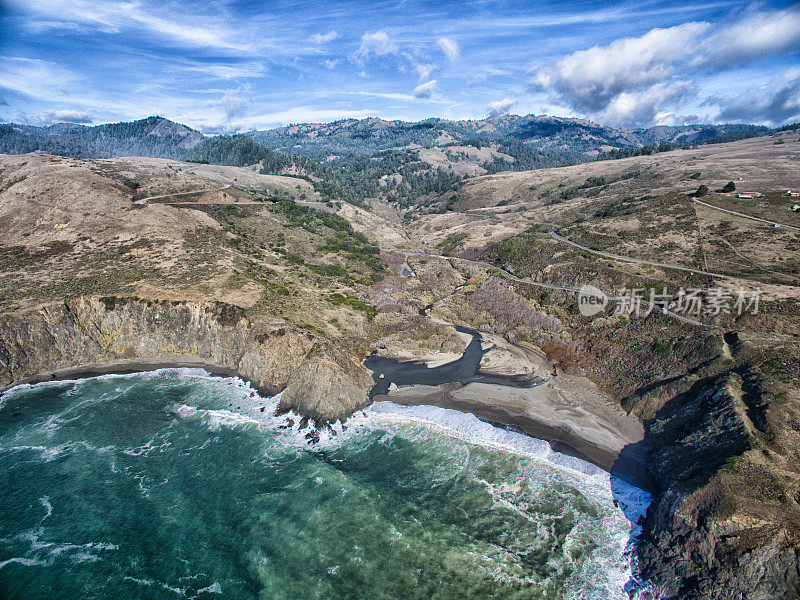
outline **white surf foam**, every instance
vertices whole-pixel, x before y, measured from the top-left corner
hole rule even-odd
[[[519,433],[496,427],[479,419],[474,415],[456,410],[424,405],[415,406],[401,405],[388,401],[374,402],[365,412],[374,418],[395,421],[402,421],[422,423],[433,426],[478,444],[505,450],[546,462],[558,467],[580,473],[588,478],[608,480],[608,474],[598,467],[586,461],[554,451],[548,442]]]
[[[215,379],[236,379],[244,384],[240,378],[224,378],[210,374],[207,370],[197,367],[166,367],[152,370],[129,373],[109,373],[79,378],[63,378],[35,383],[21,383],[5,390],[0,393],[0,407],[7,396],[35,388],[59,386],[70,384],[74,385],[99,380],[128,379],[132,378],[139,379],[185,379],[192,378]]]
[[[377,422],[387,422],[392,424],[413,423],[435,428],[444,433],[472,443],[520,455],[533,460],[542,462],[559,471],[566,480],[571,480],[575,488],[592,500],[608,507],[612,504],[621,516],[630,523],[628,532],[612,523],[608,524],[607,543],[618,550],[617,556],[597,570],[606,578],[605,586],[609,593],[602,600],[614,597],[626,598],[623,589],[636,584],[636,569],[634,549],[636,537],[642,532],[638,520],[644,516],[652,498],[647,492],[631,485],[586,461],[554,451],[547,442],[522,434],[496,427],[479,419],[474,415],[455,410],[431,406],[408,406],[386,401],[373,403],[365,412],[368,418]],[[588,599],[583,590],[575,590],[574,598]]]
[[[203,408],[197,405],[177,404],[171,408],[176,415],[184,418],[199,415],[206,420],[210,430],[226,427],[257,426],[278,433],[278,439],[288,446],[305,449],[320,449],[337,445],[366,431],[389,428],[389,440],[395,434],[398,427],[408,423],[434,428],[445,434],[475,444],[517,454],[545,463],[575,483],[575,487],[593,500],[608,506],[616,500],[620,510],[631,524],[630,535],[639,535],[637,521],[644,515],[651,499],[649,494],[609,474],[591,463],[554,451],[547,442],[491,425],[468,413],[431,406],[408,406],[387,402],[377,402],[352,416],[344,425],[338,422],[327,428],[315,431],[310,423],[302,429],[303,417],[292,412],[279,416],[274,414],[280,400],[280,394],[270,398],[261,397],[248,383],[236,377],[213,376],[202,368],[164,368],[141,373],[100,375],[89,379],[201,379],[213,382],[218,389],[224,390],[229,406],[225,408]],[[618,564],[609,564],[608,583],[615,592],[631,580],[631,569],[620,569]],[[631,550],[629,534],[624,531],[614,531],[608,541],[615,547],[620,546],[620,555]],[[4,395],[34,387],[27,383],[7,391]],[[70,382],[44,382],[36,385],[59,385]],[[74,385],[87,380],[73,380]]]

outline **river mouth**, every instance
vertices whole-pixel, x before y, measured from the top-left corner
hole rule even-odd
[[[0,590],[14,598],[112,597],[185,598],[566,598],[610,599],[627,597],[622,588],[630,576],[630,559],[625,553],[632,526],[614,503],[607,474],[588,464],[552,455],[544,442],[497,429],[457,411],[379,403],[325,433],[313,448],[293,415],[274,416],[277,399],[263,398],[238,378],[211,377],[199,370],[171,369],[149,373],[22,386],[4,394],[0,403],[0,488],[5,504],[0,523]]]
[[[370,398],[385,395],[393,382],[396,386],[411,385],[421,385],[436,386],[449,383],[457,383],[463,385],[473,382],[479,382],[514,387],[531,387],[539,383],[521,376],[509,376],[487,375],[479,373],[481,360],[488,350],[482,349],[481,334],[476,330],[464,327],[454,327],[459,333],[471,334],[472,338],[459,359],[434,367],[429,367],[422,361],[400,361],[396,359],[369,355],[363,362],[364,366],[372,372],[374,384],[369,393]]]

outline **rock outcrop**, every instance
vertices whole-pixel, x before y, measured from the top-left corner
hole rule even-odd
[[[344,420],[367,403],[359,397],[355,397],[354,390],[368,390],[373,382],[367,370],[362,367],[356,369],[352,368],[352,362],[342,351],[328,343],[318,343],[311,348],[302,367],[295,370],[289,377],[281,398],[280,410],[294,410],[318,422],[327,422],[338,419]]]
[[[686,600],[791,600],[800,598],[800,552],[797,539],[798,523],[787,522],[786,515],[793,512],[800,517],[793,499],[788,498],[781,483],[767,460],[743,398],[741,378],[735,372],[699,381],[691,389],[666,403],[647,426],[647,438],[651,446],[649,470],[656,487],[656,494],[644,525],[644,533],[637,550],[644,578],[658,583],[663,598]]]
[[[247,319],[238,307],[221,303],[157,302],[128,298],[79,298],[17,316],[0,318],[0,387],[31,379],[45,379],[60,371],[84,367],[133,368],[161,364],[198,364],[235,373],[251,382],[262,393],[271,395],[284,390],[281,408],[295,410],[319,423],[345,418],[367,404],[371,379],[363,367],[328,342],[300,332],[288,331],[268,319]]]

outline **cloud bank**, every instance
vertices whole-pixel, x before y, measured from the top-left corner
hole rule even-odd
[[[750,12],[735,22],[715,26],[708,22],[689,22],[674,27],[653,29],[641,36],[618,39],[607,45],[574,52],[535,69],[528,83],[530,92],[546,94],[550,99],[597,120],[617,126],[643,126],[651,124],[669,108],[685,103],[697,97],[701,87],[696,82],[701,77],[743,67],[759,59],[794,54],[800,50],[800,8],[794,7],[786,10]],[[779,123],[798,115],[793,79],[766,98],[763,92],[749,92],[743,97],[712,95],[706,105],[717,104],[720,120],[746,120]]]

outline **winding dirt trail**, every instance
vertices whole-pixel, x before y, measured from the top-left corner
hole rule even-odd
[[[148,201],[187,195],[204,193],[222,191],[231,188],[233,184],[229,184],[220,188],[213,188],[189,191],[148,197],[134,201],[134,204],[147,204]]]
[[[800,231],[800,227],[780,222],[773,221],[749,215],[740,212],[718,207],[697,199],[693,199],[694,202],[711,209],[759,222],[772,225],[776,227],[783,227],[797,231]]]

